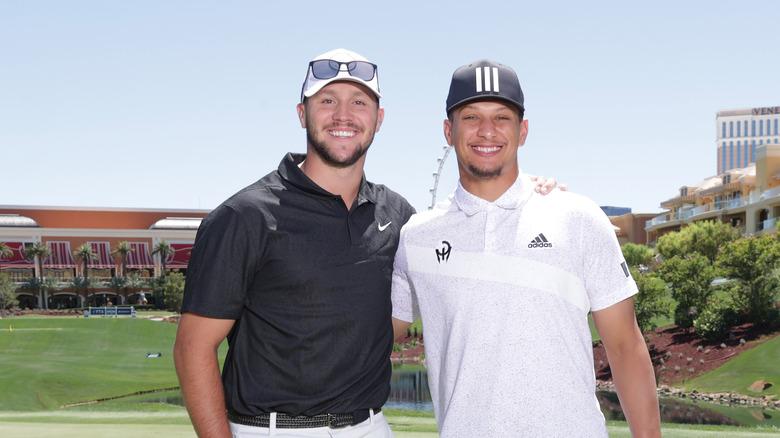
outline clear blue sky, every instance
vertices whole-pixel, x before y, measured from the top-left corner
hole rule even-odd
[[[339,46],[355,50],[378,64],[386,119],[370,150],[366,170],[369,179],[393,187],[421,211],[430,205],[436,159],[442,155],[444,104],[452,71],[461,65],[486,57],[515,68],[525,92],[530,134],[520,153],[520,166],[526,172],[554,176],[601,205],[630,207],[637,213],[660,213],[659,203],[675,196],[682,185],[692,185],[716,173],[715,117],[717,110],[780,105],[780,62],[777,51],[780,2],[768,1],[543,2],[311,1],[44,1],[4,0],[0,8],[0,205],[92,206],[146,208],[213,208],[233,193],[275,168],[286,151],[305,151],[305,135],[294,112],[309,59]],[[447,162],[439,188],[439,201],[453,190],[458,176],[453,156]]]

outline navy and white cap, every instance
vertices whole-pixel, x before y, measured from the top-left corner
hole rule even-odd
[[[493,99],[503,100],[515,105],[523,114],[524,110],[524,96],[515,71],[509,67],[487,59],[483,59],[456,69],[453,75],[446,103],[446,110],[448,114],[456,107],[476,100]]]

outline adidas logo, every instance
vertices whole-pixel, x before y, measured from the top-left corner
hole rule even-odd
[[[544,235],[540,233],[537,237],[532,240],[528,245],[528,248],[551,248],[553,245],[546,239]]]

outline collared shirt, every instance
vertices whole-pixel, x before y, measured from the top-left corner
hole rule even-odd
[[[587,320],[588,312],[608,307],[636,294],[636,287],[628,272],[611,223],[598,206],[582,196],[556,190],[545,197],[534,192],[532,181],[523,175],[494,203],[475,196],[459,185],[455,194],[432,210],[413,216],[402,230],[393,277],[393,317],[412,322],[421,314],[425,337],[429,384],[441,437],[550,436],[583,437],[606,436],[606,427],[596,398],[591,336]]]
[[[389,357],[392,346],[390,291],[392,263],[401,227],[413,213],[413,209],[402,197],[383,186],[362,180],[357,198],[349,211],[340,196],[329,193],[310,180],[298,167],[304,155],[287,154],[277,170],[234,195],[205,218],[198,232],[188,268],[183,311],[210,317],[237,320],[228,337],[229,349],[223,370],[223,380],[228,410],[245,415],[255,415],[264,412],[281,412],[291,415],[315,415],[325,413],[348,413],[360,409],[381,407],[388,397],[391,368]]]

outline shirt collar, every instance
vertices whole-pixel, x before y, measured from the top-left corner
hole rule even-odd
[[[534,184],[527,175],[523,174],[521,171],[518,177],[508,190],[502,194],[499,198],[492,202],[486,200],[478,197],[470,193],[461,185],[460,180],[454,195],[454,201],[458,208],[468,216],[471,216],[481,211],[486,209],[488,205],[492,204],[500,208],[507,210],[520,208],[531,196],[534,192]]]
[[[288,153],[282,160],[278,168],[278,171],[282,178],[292,184],[304,191],[314,194],[331,197],[339,197],[322,188],[312,180],[299,168],[299,164],[303,162],[307,154],[293,153]],[[357,205],[367,202],[376,203],[376,190],[373,184],[367,181],[363,173],[357,198]]]

